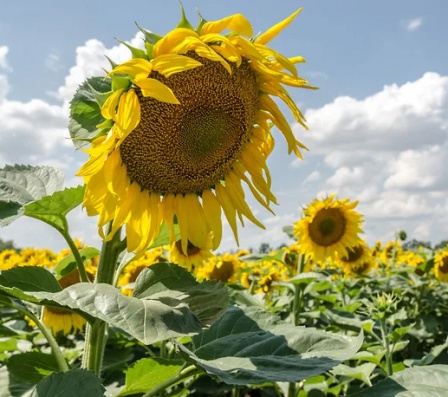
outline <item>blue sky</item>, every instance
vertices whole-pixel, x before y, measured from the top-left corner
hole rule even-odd
[[[391,239],[396,230],[405,229],[411,238],[437,242],[448,237],[448,181],[445,164],[448,153],[448,57],[446,50],[448,3],[443,0],[427,2],[408,0],[381,1],[333,0],[223,1],[183,0],[184,7],[191,22],[196,23],[196,6],[207,20],[211,20],[239,12],[248,17],[256,32],[263,31],[301,6],[305,9],[290,26],[269,45],[288,56],[303,55],[308,62],[299,66],[299,73],[320,87],[320,91],[289,90],[307,117],[310,131],[306,132],[294,126],[298,138],[311,149],[300,163],[287,156],[282,138],[278,136],[276,149],[269,162],[273,176],[273,190],[279,201],[275,218],[254,204],[254,211],[267,227],[267,233],[249,225],[241,235],[241,247],[257,247],[266,240],[275,246],[287,240],[280,229],[300,217],[300,208],[316,196],[333,193],[361,201],[358,208],[365,216],[365,236],[368,242]],[[80,182],[73,175],[85,158],[80,152],[75,154],[66,138],[67,104],[76,86],[86,77],[100,74],[104,51],[125,61],[127,53],[114,39],[133,41],[137,32],[134,22],[159,34],[164,34],[173,28],[179,20],[179,4],[177,0],[115,1],[97,1],[57,2],[43,1],[3,2],[0,15],[0,166],[9,163],[51,164],[63,168],[69,186]],[[21,246],[48,246],[54,249],[62,248],[64,243],[60,237],[35,221],[22,220],[0,231],[0,238],[13,239]],[[98,243],[94,220],[87,221],[78,212],[71,217],[73,233],[88,243]],[[222,249],[236,248],[231,234],[227,229]]]

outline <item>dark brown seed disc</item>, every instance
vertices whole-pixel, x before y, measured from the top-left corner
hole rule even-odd
[[[342,211],[337,208],[325,208],[318,211],[314,217],[312,222],[309,224],[308,229],[311,240],[315,243],[321,246],[327,247],[340,241],[344,235],[346,227],[346,220]]]

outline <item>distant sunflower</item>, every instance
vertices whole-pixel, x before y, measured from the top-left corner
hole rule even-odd
[[[439,252],[435,255],[434,260],[434,269],[435,275],[437,279],[444,282],[448,282],[448,251],[447,249]]]
[[[295,64],[304,61],[302,57],[287,58],[265,45],[294,20],[301,9],[254,38],[251,23],[240,13],[216,21],[206,22],[202,19],[195,31],[183,15],[183,23],[163,37],[144,31],[146,52],[134,48],[133,59],[116,66],[108,75],[112,80],[112,90],[102,106],[103,123],[98,127],[104,132],[91,141],[91,148],[85,151],[91,156],[78,172],[87,184],[83,203],[89,216],[99,215],[99,231],[106,240],[110,239],[121,226],[126,225],[127,251],[143,252],[159,232],[161,222],[165,222],[171,230],[171,244],[175,239],[173,223],[177,222],[180,229],[182,251],[187,252],[189,244],[202,248],[206,246],[209,233],[213,233],[213,250],[219,246],[222,234],[221,209],[225,214],[238,243],[237,216],[243,224],[243,216],[263,228],[247,204],[242,182],[247,185],[257,200],[268,210],[276,200],[270,189],[271,180],[266,161],[274,146],[270,123],[276,126],[286,138],[289,152],[301,157],[300,148],[305,148],[294,136],[288,122],[271,96],[275,96],[284,101],[297,121],[304,126],[304,118],[284,86],[311,88],[297,73]],[[106,236],[102,228],[112,220],[112,227]]]
[[[197,267],[202,265],[206,259],[212,256],[212,239],[211,234],[208,240],[203,248],[197,247],[188,240],[187,248],[184,252],[182,245],[182,241],[178,240],[172,243],[170,249],[170,262],[173,262],[181,266],[191,269],[192,266]]]
[[[347,249],[348,255],[339,257],[338,258],[343,267],[344,273],[349,276],[360,275],[365,275],[369,273],[372,269],[374,265],[374,259],[372,255],[371,251],[364,241],[360,240],[357,245]]]
[[[362,216],[353,209],[358,205],[357,201],[351,202],[347,199],[337,200],[333,195],[323,200],[315,200],[304,209],[304,217],[294,224],[294,232],[298,238],[298,243],[304,254],[309,255],[314,261],[323,261],[328,258],[334,259],[336,251],[342,256],[349,256],[348,248],[356,246],[359,242],[359,238],[358,234],[362,232],[360,225],[362,222]]]
[[[61,333],[64,335],[71,333],[81,333],[86,322],[84,318],[77,314],[65,309],[48,306],[44,306],[42,315],[43,323],[51,330],[53,334]],[[78,270],[75,270],[70,273],[62,277],[58,281],[63,289],[80,282],[79,274]],[[93,280],[94,276],[90,268],[86,268],[88,276]]]

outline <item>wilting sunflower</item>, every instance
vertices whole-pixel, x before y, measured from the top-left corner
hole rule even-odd
[[[187,252],[189,243],[201,248],[205,247],[210,231],[213,236],[213,250],[218,247],[222,234],[221,211],[223,211],[238,242],[237,217],[243,225],[243,216],[259,226],[264,227],[254,216],[246,201],[242,181],[246,184],[256,199],[268,210],[276,200],[270,189],[271,180],[266,161],[274,146],[271,125],[275,125],[286,138],[289,152],[301,157],[299,149],[304,147],[294,136],[290,126],[272,96],[284,101],[297,121],[304,126],[304,118],[284,86],[311,88],[305,79],[298,76],[295,64],[304,61],[300,56],[287,58],[266,45],[298,15],[298,11],[254,38],[251,23],[240,13],[216,21],[206,22],[202,19],[195,30],[183,15],[182,23],[163,37],[145,31],[145,51],[133,48],[133,59],[115,66],[109,73],[112,90],[102,104],[101,112],[104,122],[97,127],[102,130],[91,142],[91,148],[85,151],[91,156],[78,172],[86,184],[84,205],[89,215],[99,215],[99,232],[107,241],[125,224],[128,251],[142,252],[158,234],[163,220],[171,230],[171,243],[175,240],[173,223],[177,222],[180,230],[182,251]],[[107,235],[102,228],[110,221],[113,225]]]
[[[441,251],[436,254],[434,258],[434,269],[435,275],[437,279],[444,282],[448,282],[448,249],[443,250],[445,251]]]
[[[304,215],[302,219],[295,223],[294,228],[294,232],[298,238],[298,243],[304,254],[309,255],[314,261],[323,261],[328,258],[334,259],[336,251],[342,256],[348,257],[349,253],[346,249],[356,246],[359,242],[359,238],[358,234],[362,232],[360,225],[362,222],[362,216],[354,210],[358,203],[357,201],[351,202],[347,199],[338,200],[332,195],[323,200],[316,199],[307,206],[303,211]]]
[[[346,256],[338,256],[339,263],[342,265],[345,275],[350,276],[361,275],[365,275],[369,273],[372,269],[374,265],[374,257],[373,257],[370,249],[367,245],[364,240],[360,240],[356,246],[347,249],[348,255]]]

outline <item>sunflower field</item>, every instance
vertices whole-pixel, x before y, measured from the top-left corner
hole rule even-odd
[[[300,9],[257,36],[248,20],[239,13],[211,22],[201,16],[197,28],[191,25],[181,6],[181,21],[165,37],[139,28],[145,37],[144,50],[128,45],[131,59],[119,64],[110,59],[110,69],[102,76],[91,76],[79,88],[71,102],[69,132],[75,148],[84,150],[88,157],[77,173],[82,179],[82,186],[64,188],[62,171],[48,166],[10,165],[0,169],[0,226],[5,227],[22,216],[37,219],[58,231],[68,245],[62,252],[36,248],[17,249],[12,243],[0,245],[0,397],[80,397],[223,396],[352,397],[447,397],[448,389],[448,245],[440,244],[435,248],[404,243],[408,236],[400,231],[392,241],[370,245],[362,238],[364,217],[357,210],[357,201],[332,195],[310,202],[292,225],[285,225],[287,244],[272,250],[223,252],[219,248],[223,235],[223,221],[228,223],[237,243],[239,230],[246,220],[264,228],[255,216],[246,196],[250,194],[261,207],[270,212],[275,201],[267,159],[274,149],[276,135],[286,140],[289,153],[301,158],[306,147],[297,140],[276,101],[280,100],[299,124],[306,128],[305,119],[285,87],[316,89],[299,75],[295,65],[305,60],[300,56],[287,58],[267,45],[299,15]],[[102,247],[87,246],[71,235],[66,215],[81,205],[87,216],[96,217]]]

